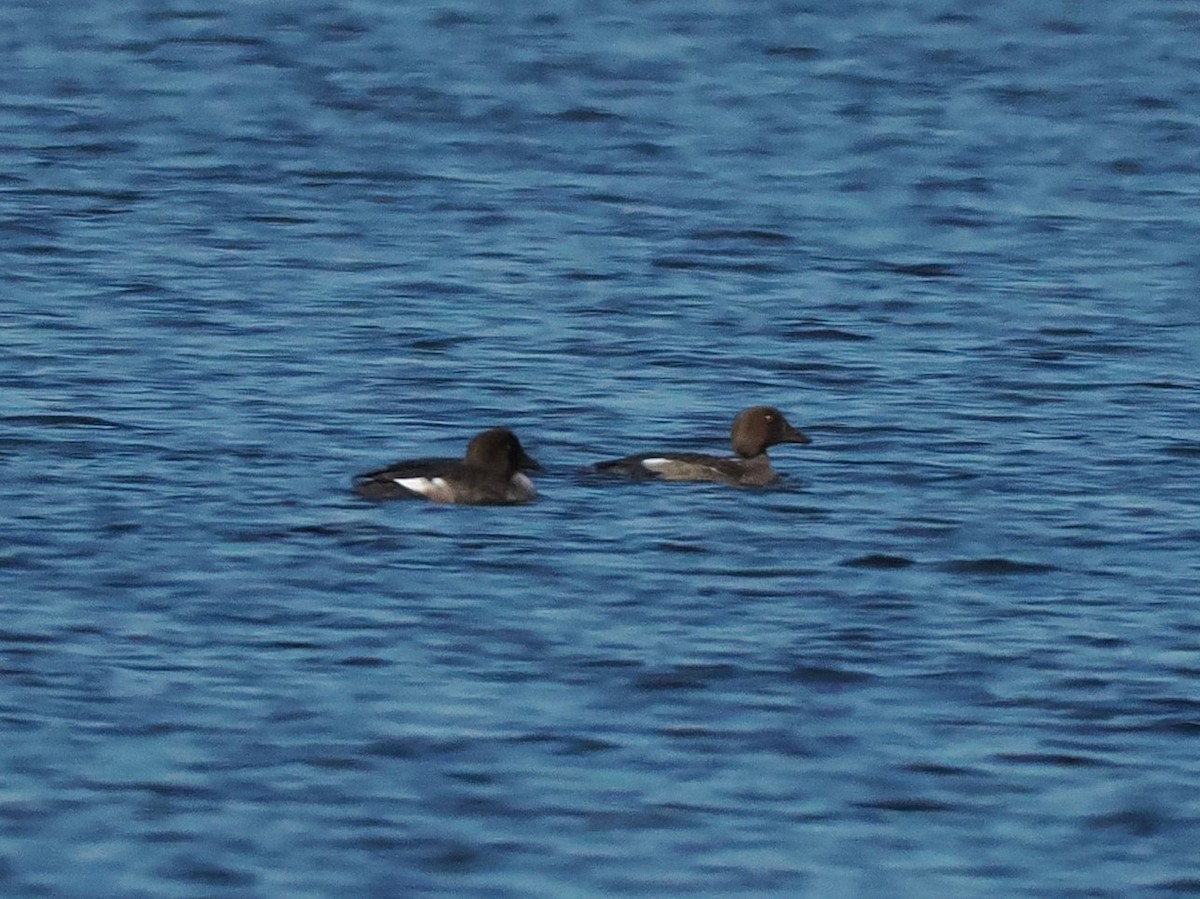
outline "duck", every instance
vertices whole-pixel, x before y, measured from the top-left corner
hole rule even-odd
[[[477,505],[498,505],[528,503],[537,497],[533,482],[523,471],[542,471],[541,465],[526,452],[516,435],[507,427],[494,427],[477,433],[469,442],[463,459],[425,458],[397,461],[383,468],[355,475],[352,486],[355,493],[367,499],[424,499],[430,502]]]
[[[780,477],[772,467],[766,451],[769,447],[783,443],[808,444],[812,439],[791,425],[781,411],[774,406],[760,405],[747,408],[737,414],[731,425],[731,445],[735,455],[731,458],[691,452],[679,453],[643,453],[595,463],[592,467],[595,472],[625,476],[638,480],[649,479],[673,481],[708,481],[743,487],[768,485]]]

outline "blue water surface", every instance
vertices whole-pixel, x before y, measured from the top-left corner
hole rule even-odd
[[[15,897],[639,896],[1026,897],[1200,896],[1200,9],[1190,0],[980,3],[877,0],[443,2],[10,2],[0,7],[0,722],[0,894]],[[350,475],[404,456],[459,455],[474,432],[507,423],[545,467],[536,504],[505,509],[362,502],[348,491]],[[783,485],[761,490],[602,481],[581,473],[595,459],[674,446],[722,453],[733,413],[762,401],[778,405],[814,442],[772,451]]]

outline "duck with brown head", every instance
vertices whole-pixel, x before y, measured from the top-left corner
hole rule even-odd
[[[738,486],[763,486],[776,480],[779,476],[771,466],[767,453],[769,447],[784,443],[808,444],[811,439],[791,425],[780,410],[772,406],[753,406],[738,413],[731,426],[731,446],[736,456],[730,458],[698,453],[643,453],[597,463],[593,467],[595,471],[623,475],[631,478],[682,481],[713,481]]]
[[[537,497],[533,482],[523,472],[528,470],[539,471],[542,467],[527,454],[515,434],[507,428],[495,427],[479,433],[469,442],[464,459],[429,458],[398,461],[384,468],[357,475],[353,482],[353,491],[368,499],[400,499],[423,498],[432,502],[483,505],[526,503]]]

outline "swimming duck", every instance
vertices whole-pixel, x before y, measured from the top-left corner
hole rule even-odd
[[[594,465],[594,471],[624,475],[637,479],[650,478],[677,481],[715,481],[737,486],[763,486],[779,478],[767,455],[766,448],[782,443],[808,444],[811,439],[792,426],[779,409],[771,406],[753,406],[742,411],[734,418],[731,429],[731,445],[736,457],[721,457],[699,453],[644,453],[601,462]]]
[[[507,428],[496,427],[481,432],[469,441],[464,459],[430,458],[398,461],[384,468],[357,475],[352,482],[354,491],[367,499],[424,498],[432,502],[467,504],[512,504],[529,502],[537,496],[534,485],[522,470],[541,471],[541,466],[527,454],[515,434]]]

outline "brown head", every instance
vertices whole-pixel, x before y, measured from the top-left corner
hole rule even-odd
[[[508,428],[496,427],[483,431],[469,441],[464,462],[470,465],[491,471],[502,472],[508,477],[520,470],[542,471],[540,464],[526,453],[516,435]]]
[[[765,452],[768,447],[781,443],[791,443],[806,444],[811,442],[810,438],[793,427],[778,408],[767,406],[754,406],[741,411],[734,419],[731,430],[731,444],[735,453],[742,458],[752,458]]]

